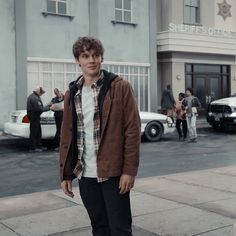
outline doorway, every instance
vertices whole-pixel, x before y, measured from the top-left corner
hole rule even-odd
[[[199,115],[203,116],[207,113],[208,105],[213,101],[225,97],[229,97],[229,77],[230,73],[229,70],[229,66],[225,65],[220,65],[198,64],[186,64],[185,69],[186,67],[186,88],[193,88],[194,94],[198,98],[201,103],[201,108],[199,108]]]
[[[195,75],[193,81],[193,88],[195,92],[195,96],[198,97],[199,100],[201,104],[201,108],[199,108],[199,113],[200,115],[204,115],[206,112],[209,104],[213,101],[219,99],[223,97],[223,95],[221,92],[220,86],[221,84],[221,79],[219,75]]]

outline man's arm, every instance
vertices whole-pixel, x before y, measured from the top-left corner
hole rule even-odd
[[[42,112],[50,110],[49,105],[48,107],[44,107],[42,102],[41,99],[40,99],[35,96],[33,97],[31,97],[31,99],[30,103],[33,108],[35,112],[44,113]]]
[[[60,161],[59,159],[60,166],[61,186],[62,189],[64,193],[68,196],[73,198],[74,195],[72,191],[72,186],[73,174],[71,158],[72,157],[72,153],[71,146],[68,151],[68,152],[65,151],[65,147],[64,144],[67,143],[67,136],[72,134],[70,130],[69,130],[72,125],[72,122],[70,118],[71,111],[69,108],[69,91],[67,91],[65,95],[65,100],[64,104],[65,108],[65,112],[63,114],[63,118],[61,130],[60,149]],[[65,163],[64,167],[63,163]],[[67,133],[69,132],[70,134]]]
[[[136,101],[131,86],[128,81],[124,81],[123,90],[122,88],[124,122],[124,162],[123,166],[122,175],[120,179],[120,193],[123,194],[130,190],[134,185],[135,175],[136,177],[139,163],[139,152],[141,137],[141,125],[139,113]]]

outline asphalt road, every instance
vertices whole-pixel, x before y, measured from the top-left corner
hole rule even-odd
[[[192,144],[178,141],[177,134],[167,135],[159,142],[154,143],[142,142],[141,147],[141,154],[140,167],[138,177],[146,177],[151,176],[164,175],[173,173],[227,166],[236,164],[236,132],[229,133],[215,132],[210,128],[204,128],[198,129],[199,137],[199,142]],[[28,153],[28,141],[23,139],[0,137],[0,197],[16,195],[60,188],[58,169],[58,152],[50,150],[40,153]],[[76,180],[74,184],[76,187]]]

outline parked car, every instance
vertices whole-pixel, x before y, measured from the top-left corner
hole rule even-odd
[[[140,112],[141,124],[141,133],[149,142],[159,141],[163,135],[168,133],[172,133],[176,130],[175,127],[175,126],[171,118],[159,113],[147,112]]]
[[[30,134],[29,125],[29,120],[26,113],[26,110],[15,110],[17,111],[13,111],[10,115],[10,120],[4,124],[4,133],[7,134],[19,137],[28,138],[29,138],[29,132]],[[42,135],[42,139],[53,139],[55,135],[56,131],[55,121],[54,119],[54,115],[52,111],[48,111],[41,114],[41,121]]]
[[[207,121],[214,129],[220,128],[225,130],[234,129],[236,128],[236,97],[226,97],[228,98],[224,98],[211,102],[208,108],[207,117]]]
[[[140,112],[141,122],[142,123],[141,128],[142,135],[149,141],[159,141],[164,134],[174,132],[175,128],[172,120],[168,117],[162,114],[158,113],[144,112]],[[4,124],[4,133],[11,135],[25,138],[29,138],[29,120],[26,113],[26,110],[18,110],[12,112],[10,116],[10,120]],[[51,139],[55,136],[56,129],[54,117],[52,111],[42,113],[41,118],[42,135],[42,139]]]

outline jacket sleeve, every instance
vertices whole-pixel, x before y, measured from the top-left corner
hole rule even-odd
[[[183,99],[182,104],[185,108],[188,106],[186,99]]]
[[[201,104],[198,98],[196,98],[197,102],[197,106],[200,107],[201,107]]]
[[[124,125],[124,163],[122,173],[127,175],[136,176],[137,174],[139,163],[140,148],[141,134],[141,125],[139,113],[136,101],[131,86],[128,81],[124,81],[123,90],[123,103]]]
[[[60,177],[61,181],[66,180],[73,180],[75,177],[73,173],[73,164],[72,160],[73,152],[71,143],[72,137],[72,131],[71,133],[72,126],[71,111],[69,107],[69,97],[70,99],[69,91],[67,91],[65,95],[64,106],[63,118],[62,123],[61,130],[60,147],[59,151],[60,157],[59,161],[60,169]]]
[[[194,97],[193,102],[193,106],[197,107],[201,107],[201,104],[198,98],[196,97]]]
[[[34,108],[34,111],[44,113],[42,112],[48,111],[50,110],[50,106],[48,106],[44,107],[42,102],[41,99],[36,98],[38,97],[32,97],[30,102],[32,107]]]

